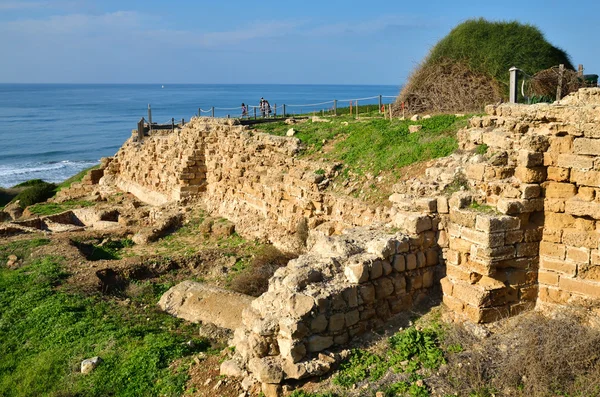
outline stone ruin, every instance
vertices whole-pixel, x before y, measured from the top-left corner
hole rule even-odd
[[[373,207],[355,199],[336,195],[327,188],[337,173],[335,166],[310,162],[294,157],[301,145],[294,137],[277,137],[251,131],[232,120],[197,118],[174,133],[154,133],[139,143],[132,136],[115,157],[107,161],[100,184],[113,184],[155,205],[179,200],[204,202],[211,213],[231,219],[241,234],[267,239],[285,249],[300,249],[307,244],[307,252],[276,272],[267,291],[242,312],[242,325],[234,331],[235,358],[222,364],[222,373],[245,377],[245,385],[258,380],[267,394],[274,394],[282,381],[325,374],[340,357],[337,352],[366,330],[379,328],[393,315],[410,308],[417,302],[441,289],[445,306],[475,324],[490,322],[536,308],[578,307],[597,312],[600,295],[600,89],[583,89],[554,104],[486,106],[486,116],[471,118],[469,127],[458,132],[460,153],[439,161],[426,171],[426,178],[397,185],[390,206]],[[463,187],[451,195],[446,192],[460,183]]]

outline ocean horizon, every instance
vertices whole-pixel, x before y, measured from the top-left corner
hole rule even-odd
[[[56,84],[52,83],[36,84],[5,83],[0,86],[0,187],[10,187],[30,179],[42,179],[49,182],[60,182],[82,170],[98,163],[100,158],[114,155],[136,127],[136,123],[143,117],[148,118],[148,104],[152,106],[153,122],[168,123],[172,118],[188,120],[202,110],[203,117],[210,115],[210,109],[215,106],[215,117],[237,117],[241,103],[257,107],[262,96],[273,106],[286,104],[289,114],[312,112],[331,107],[330,101],[338,99],[338,107],[348,106],[347,99],[361,99],[360,104],[377,104],[379,95],[386,96],[385,102],[389,104],[398,93],[400,86],[384,85],[239,84]]]

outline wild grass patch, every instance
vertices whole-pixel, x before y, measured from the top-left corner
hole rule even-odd
[[[67,275],[63,271],[59,260],[55,258],[43,258],[17,270],[0,269],[0,340],[0,395],[10,397],[39,395],[56,396],[78,395],[93,396],[181,396],[188,376],[186,365],[171,367],[174,361],[208,349],[208,341],[195,337],[197,329],[157,310],[152,306],[120,306],[99,296],[83,296],[64,292],[57,288]],[[78,369],[82,359],[99,356],[104,360],[90,375],[82,375]]]

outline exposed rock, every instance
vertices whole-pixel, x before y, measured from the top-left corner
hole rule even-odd
[[[168,290],[161,298],[158,304],[160,308],[168,313],[191,322],[206,322],[214,324],[221,327],[233,330],[241,325],[242,315],[242,311],[249,306],[253,299],[252,297],[200,283],[189,281],[185,281]]]
[[[291,128],[286,132],[286,136],[291,137],[295,135],[296,133],[296,131],[292,128]]]
[[[88,359],[83,360],[81,363],[81,373],[83,374],[87,374],[93,371],[102,361],[101,357],[96,356]]]
[[[424,127],[421,125],[410,125],[409,128],[409,133],[415,133],[421,130]]]

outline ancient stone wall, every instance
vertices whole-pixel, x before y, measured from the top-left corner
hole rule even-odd
[[[434,294],[433,290],[438,283],[439,252],[434,241],[422,235],[386,234],[382,231],[363,229],[349,230],[340,236],[332,237],[316,234],[311,237],[311,248],[308,253],[290,262],[287,267],[279,269],[269,283],[269,291],[257,298],[243,314],[243,326],[235,331],[236,356],[233,361],[224,363],[223,372],[230,371],[232,367],[239,367],[234,373],[241,373],[244,368],[267,387],[287,379],[301,379],[326,373],[337,359],[333,351],[338,350],[354,338],[368,330],[380,328],[391,316],[411,308],[415,302]],[[431,227],[423,232],[431,232]]]
[[[160,205],[173,201],[196,196],[206,189],[206,171],[202,130],[205,126],[198,126],[200,130],[197,134],[186,133],[186,129],[178,129],[174,132],[161,130],[152,132],[151,136],[146,137],[139,142],[135,131],[106,166],[104,183],[114,184],[120,189],[134,194],[142,200],[154,205]]]
[[[448,277],[443,282],[444,302],[457,311],[464,310],[472,320],[485,322],[512,315],[538,304],[559,304],[597,306],[600,295],[600,279],[598,275],[600,234],[600,188],[600,90],[587,89],[571,95],[559,104],[521,105],[506,105],[485,108],[489,116],[471,119],[471,128],[462,132],[461,141],[464,150],[483,143],[489,146],[485,161],[467,166],[466,172],[475,192],[474,198],[482,204],[492,205],[497,215],[482,215],[472,208],[456,211],[449,224],[450,248],[445,255]]]
[[[111,183],[147,202],[158,204],[190,198],[203,201],[210,212],[226,217],[236,223],[237,230],[245,235],[269,240],[286,249],[295,250],[304,245],[309,230],[321,225],[332,233],[341,231],[344,227],[366,225],[389,220],[389,210],[384,207],[374,207],[354,198],[336,195],[325,191],[335,170],[332,165],[305,161],[296,157],[301,145],[297,138],[280,137],[252,131],[231,119],[196,118],[175,133],[158,131],[138,142],[136,133],[130,138],[107,166],[105,183]]]

